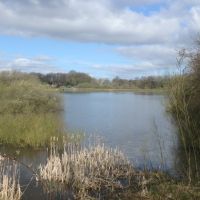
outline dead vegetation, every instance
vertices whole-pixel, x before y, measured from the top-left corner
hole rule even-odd
[[[1,156],[0,157],[0,199],[3,200],[18,200],[20,199],[22,194],[21,189],[19,183],[19,171],[17,163],[16,163],[13,161],[8,160]]]
[[[64,150],[60,155],[54,142],[55,140],[52,143],[50,155],[47,161],[46,165],[40,166],[39,171],[39,175],[42,181],[46,183],[45,185],[48,191],[52,192],[52,189],[60,192],[64,187],[66,192],[69,187],[73,192],[74,198],[82,199],[92,197],[96,197],[100,195],[106,195],[113,192],[117,190],[123,189],[129,186],[132,174],[134,173],[133,167],[121,151],[117,149],[108,148],[103,144],[97,143],[88,146],[84,145],[79,145],[72,143],[68,143],[64,142]]]

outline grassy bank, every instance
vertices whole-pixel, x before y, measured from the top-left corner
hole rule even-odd
[[[143,174],[143,178],[140,186],[136,191],[135,186],[136,185],[131,185],[131,187],[123,192],[119,193],[116,198],[112,198],[113,196],[109,199],[117,199],[128,200],[126,199],[135,200],[141,200],[145,199],[152,200],[172,200],[170,199],[177,200],[196,200],[200,199],[200,186],[198,185],[188,185],[187,183],[180,181],[178,181],[160,172],[141,172],[140,175]]]
[[[5,73],[5,72],[0,74],[0,141],[1,144],[8,144],[13,146],[22,147],[32,147],[37,148],[46,146],[52,136],[59,136],[63,130],[61,122],[58,112],[60,109],[60,101],[58,97],[53,90],[51,90],[48,86],[41,84],[39,80],[32,76],[25,74],[15,72]]]
[[[103,88],[88,88],[72,87],[62,87],[58,89],[57,90],[64,93],[71,92],[126,92],[143,93],[147,93],[151,94],[149,93],[158,94],[164,94],[168,91],[167,90],[166,88],[156,88],[152,89],[146,88],[147,89],[135,88],[105,88],[101,87]]]
[[[18,115],[8,114],[0,115],[0,143],[5,145],[5,144],[14,146],[19,147],[30,147],[39,148],[43,147],[48,146],[51,137],[54,136],[58,137],[58,136],[63,133],[61,129],[62,125],[57,114],[53,113],[29,113],[25,114],[16,114]]]

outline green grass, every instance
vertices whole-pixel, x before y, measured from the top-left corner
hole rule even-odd
[[[43,147],[48,145],[51,137],[54,136],[58,137],[59,135],[61,136],[63,132],[63,126],[58,112],[61,108],[61,103],[56,93],[47,86],[43,84],[36,78],[32,76],[25,74],[18,73],[14,72],[15,73],[1,73],[0,76],[0,144],[7,144],[19,147],[29,147],[38,148]]]
[[[51,137],[55,136],[59,137],[63,132],[61,123],[58,116],[53,113],[48,113],[46,114],[16,114],[18,115],[6,114],[0,117],[0,143],[2,144],[6,144],[15,146],[20,147],[29,147],[40,148],[46,146],[48,146]]]

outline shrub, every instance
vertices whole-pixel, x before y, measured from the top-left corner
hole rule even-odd
[[[35,77],[26,74],[14,73],[10,72],[12,73],[4,73],[0,74],[0,113],[2,114],[6,113],[6,114],[10,113],[14,114],[27,113],[41,113],[53,111],[57,111],[59,109],[60,103],[59,105],[59,100],[55,93],[51,90],[45,85],[41,84],[39,80]]]
[[[180,70],[180,74],[173,76],[171,80],[169,89],[170,109],[175,117],[177,123],[180,142],[180,148],[184,149],[185,153],[185,158],[187,161],[187,175],[190,181],[194,178],[194,179],[199,178],[200,167],[199,166],[198,160],[200,148],[200,43],[197,43],[197,48],[189,51],[185,50],[180,51],[178,61],[178,66]]]
[[[37,148],[45,146],[49,143],[51,137],[55,136],[59,137],[64,131],[63,125],[59,116],[58,112],[61,108],[61,104],[60,100],[54,91],[47,86],[41,83],[36,77],[26,74],[15,72],[4,72],[0,74],[0,143],[13,145],[19,147],[33,147]]]

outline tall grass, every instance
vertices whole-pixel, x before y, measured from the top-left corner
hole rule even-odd
[[[187,176],[190,182],[195,178],[200,179],[200,167],[198,162],[200,149],[200,49],[196,48],[195,50],[188,52],[184,50],[180,52],[179,57],[177,61],[180,72],[180,74],[173,77],[170,82],[169,89],[170,109],[176,120],[178,127],[179,131],[180,144],[180,148],[184,149],[185,154],[185,158],[187,161]]]
[[[38,175],[37,175],[43,186],[45,191],[51,199],[100,199],[148,199],[152,200],[157,199],[157,200],[164,199],[199,199],[200,195],[200,191],[198,186],[189,186],[183,182],[175,179],[159,171],[155,172],[145,171],[136,171],[124,155],[120,150],[107,147],[102,143],[97,142],[95,143],[89,142],[89,145],[80,145],[77,143],[66,143],[64,140],[64,148],[63,152],[59,152],[56,145],[57,141],[55,137],[52,141],[50,153],[48,158],[46,164],[40,165]]]
[[[74,193],[74,197],[84,199],[93,196],[103,195],[107,193],[111,193],[117,189],[122,189],[129,184],[130,178],[134,171],[132,166],[120,150],[116,149],[109,148],[101,144],[89,145],[89,147],[84,146],[80,146],[76,144],[72,143],[71,144],[64,142],[64,151],[59,155],[56,149],[56,146],[52,142],[51,152],[46,164],[41,166],[39,170],[40,176],[43,181],[46,181],[47,185],[51,186],[49,190],[62,188],[64,185],[64,191],[67,191],[67,188],[71,188]]]
[[[49,145],[50,143],[50,138],[53,136],[57,136],[57,137],[61,136],[63,132],[61,120],[59,116],[57,114],[53,113],[45,113],[37,114],[33,113],[27,114],[29,113],[25,114],[19,114],[15,115],[9,114],[0,115],[0,144],[5,144],[15,146],[21,148],[26,147],[41,148]]]
[[[19,173],[18,166],[17,164],[12,162],[10,164],[9,161],[0,156],[0,199],[5,200],[17,200],[21,199],[22,194],[21,189],[19,183]]]
[[[59,97],[47,86],[42,84],[36,77],[26,74],[15,72],[2,72],[0,75],[0,143],[13,145],[19,147],[31,147],[38,148],[44,146],[48,144],[52,136],[58,136],[64,131],[62,123],[58,113],[61,108],[61,103]]]

